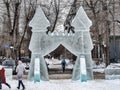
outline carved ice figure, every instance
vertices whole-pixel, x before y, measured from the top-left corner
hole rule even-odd
[[[30,43],[29,48],[31,51],[32,52],[30,66],[30,71],[28,75],[28,79],[31,80],[35,79],[34,78],[34,72],[35,72],[34,70],[35,58],[39,58],[40,62],[38,63],[40,63],[40,67],[37,68],[40,68],[40,76],[41,80],[49,80],[47,69],[46,63],[45,62],[43,58],[45,58],[41,56],[41,48],[40,43],[41,45],[41,41],[40,37],[41,39],[41,34],[45,33],[46,29],[50,24],[45,15],[44,14],[44,13],[40,7],[39,5],[36,10],[35,14],[32,20],[30,21],[29,26],[33,27],[32,28],[32,35]]]
[[[93,48],[92,40],[91,39],[89,29],[90,31],[90,27],[92,24],[91,20],[89,19],[82,6],[81,6],[78,11],[76,15],[71,24],[73,27],[74,25],[75,31],[76,32],[81,32],[81,39],[82,49],[79,55],[80,59],[82,58],[80,57],[84,55],[85,58],[83,60],[85,59],[87,72],[87,78],[88,80],[92,80],[93,78],[92,64],[91,51]],[[79,75],[79,73],[81,74],[80,70],[81,71],[82,71],[81,69],[82,67],[80,66],[80,62],[83,63],[80,61],[78,59],[78,62],[77,60],[74,68],[73,75],[72,79],[75,80],[82,79],[81,75]],[[84,68],[84,65],[83,66]]]
[[[46,29],[49,25],[50,27],[50,24],[46,17],[45,16],[42,10],[39,5],[39,7],[37,9],[35,14],[29,25],[32,27],[32,35],[30,43],[29,48],[31,51],[32,52],[30,66],[30,70],[28,75],[28,79],[30,80],[34,80],[34,72],[35,58],[39,58],[40,62],[40,66],[38,67],[40,70],[40,80],[49,80],[48,72],[46,64],[44,58],[44,56],[55,50],[60,45],[62,45],[72,53],[77,56],[77,58],[74,67],[73,71],[72,80],[79,80],[81,79],[80,68],[80,59],[81,55],[84,55],[85,59],[84,58],[86,65],[86,73],[88,81],[93,79],[92,64],[91,51],[93,47],[92,41],[90,35],[89,29],[92,24],[88,17],[87,16],[83,8],[81,6],[78,11],[78,12],[75,17],[72,23],[71,24],[75,29],[75,35],[70,37],[68,36],[58,36],[60,37],[54,36],[50,36],[45,33],[48,30]]]

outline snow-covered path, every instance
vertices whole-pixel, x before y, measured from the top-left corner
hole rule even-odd
[[[23,81],[26,87],[26,90],[120,90],[120,80],[96,80],[85,82],[82,83],[77,81],[78,82],[71,82],[71,80],[51,80],[48,82],[43,82],[43,81],[39,83],[30,82],[25,80]],[[3,85],[3,89],[2,90],[18,90],[16,89],[17,85],[17,80],[12,80],[7,82],[10,84],[11,84],[11,89],[8,88],[7,86]]]

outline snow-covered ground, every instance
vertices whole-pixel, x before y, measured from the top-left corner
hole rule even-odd
[[[43,81],[42,81],[38,83],[38,82],[36,83],[25,80],[23,80],[24,83],[26,87],[26,90],[120,90],[120,79],[109,80],[101,79],[97,79],[85,82],[82,82],[78,81],[74,82],[69,79],[60,80],[62,79],[58,80],[54,80],[46,81],[47,82]],[[7,82],[11,85],[11,89],[10,89],[6,86],[3,84],[2,87],[3,85],[3,89],[1,90],[17,90],[17,87],[16,89],[18,82],[18,81],[14,79],[15,80],[11,80],[7,79]],[[99,65],[101,66],[94,66],[96,67],[92,70],[95,72],[99,72],[103,73],[105,68],[103,64]],[[120,64],[112,64],[106,68],[111,68],[115,67],[113,68],[119,68]]]
[[[70,80],[52,80],[45,82],[41,81],[39,84],[37,81],[37,83],[26,81],[28,80],[23,80],[24,83],[26,87],[26,90],[120,90],[120,80],[94,80],[85,82],[81,82],[77,81],[78,82],[73,82]],[[11,85],[11,89],[8,88],[7,86],[3,85],[3,89],[2,90],[18,90],[16,89],[17,85],[17,80],[11,80],[7,82]]]

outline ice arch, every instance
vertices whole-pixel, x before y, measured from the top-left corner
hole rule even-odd
[[[74,69],[73,68],[72,80],[79,80],[80,78],[80,56],[84,54],[86,62],[87,74],[87,79],[91,80],[92,78],[93,80],[92,64],[91,51],[93,47],[89,31],[89,29],[92,24],[88,17],[87,16],[83,8],[81,6],[78,11],[78,12],[75,17],[72,23],[71,23],[75,28],[75,35],[73,36],[50,36],[45,33],[46,29],[50,24],[49,22],[46,18],[41,8],[39,7],[38,7],[34,16],[29,25],[32,27],[32,35],[30,43],[29,48],[30,49],[32,53],[31,57],[30,70],[28,75],[28,79],[31,80],[33,80],[34,74],[34,70],[33,65],[34,67],[34,62],[35,58],[39,58],[40,60],[40,75],[41,79],[45,81],[45,80],[49,80],[47,68],[45,63],[44,56],[52,51],[53,51],[60,45],[62,45],[71,52],[75,55],[77,56],[77,58]]]

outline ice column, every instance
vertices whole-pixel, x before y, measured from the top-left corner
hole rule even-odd
[[[83,55],[81,55],[80,60],[80,75],[81,79],[80,77],[81,82],[86,82],[87,80],[86,65],[85,58],[85,56]]]
[[[40,62],[39,58],[35,58],[34,73],[34,82],[40,82]]]

